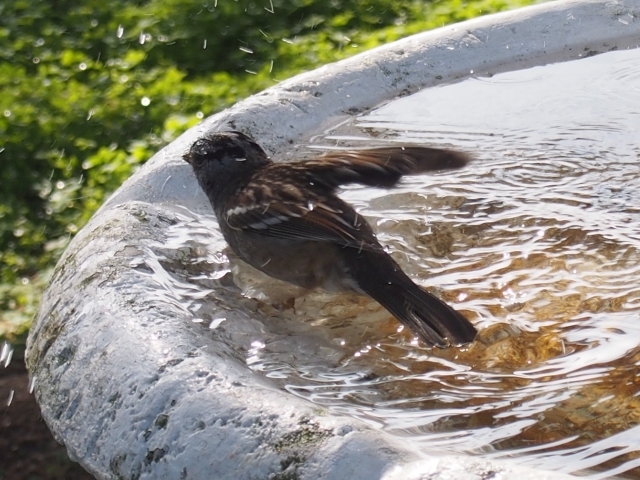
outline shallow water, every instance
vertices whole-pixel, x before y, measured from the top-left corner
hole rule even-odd
[[[481,331],[478,340],[466,348],[424,349],[377,303],[354,295],[299,291],[256,274],[233,259],[216,230],[215,219],[183,212],[184,221],[171,229],[168,242],[150,248],[162,292],[193,313],[194,321],[230,347],[228,352],[291,393],[381,428],[424,451],[465,452],[491,458],[517,456],[521,464],[603,478],[616,474],[640,478],[640,51],[608,53],[582,60],[470,80],[421,92],[346,121],[297,148],[290,156],[304,157],[327,148],[413,143],[453,147],[473,153],[476,162],[463,171],[410,178],[392,191],[352,187],[342,193],[375,227],[382,243],[415,281],[433,291],[469,317]],[[229,314],[213,314],[212,304]]]

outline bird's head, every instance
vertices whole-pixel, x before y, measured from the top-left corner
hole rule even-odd
[[[182,156],[184,160],[191,165],[201,187],[213,203],[221,196],[247,181],[254,172],[271,161],[262,148],[248,136],[240,132],[229,131],[231,132],[217,132],[206,136],[195,141],[190,148],[189,152]]]

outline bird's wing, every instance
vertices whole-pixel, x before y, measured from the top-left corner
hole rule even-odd
[[[382,249],[369,225],[354,209],[334,195],[320,196],[311,191],[302,192],[290,183],[271,183],[266,187],[269,191],[265,193],[265,185],[251,182],[226,204],[237,206],[227,209],[223,217],[231,228],[276,238],[334,243],[343,246],[378,252]]]
[[[326,185],[332,188],[351,183],[358,183],[371,186],[389,188],[397,184],[402,176],[419,174],[432,171],[455,169],[464,167],[471,159],[467,154],[451,150],[413,146],[406,147],[385,147],[372,149],[329,152],[314,160],[300,163],[300,167],[316,177]]]

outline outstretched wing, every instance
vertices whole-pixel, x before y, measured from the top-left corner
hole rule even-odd
[[[273,237],[334,243],[343,246],[378,252],[382,249],[369,225],[348,205],[332,192],[342,184],[355,183],[388,188],[396,185],[402,176],[440,170],[460,168],[468,163],[469,157],[463,153],[441,149],[412,146],[408,147],[386,147],[362,150],[331,152],[311,161],[283,164],[271,164],[265,167],[226,204],[235,206],[221,212],[231,228]]]
[[[351,183],[358,183],[371,186],[388,188],[395,186],[404,175],[414,175],[434,171],[456,169],[462,168],[470,162],[471,158],[464,153],[451,150],[416,146],[388,147],[360,150],[330,152],[314,160],[300,163],[300,167],[323,181],[325,185],[335,188],[341,185]]]

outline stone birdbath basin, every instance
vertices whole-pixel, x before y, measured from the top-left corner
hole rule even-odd
[[[636,1],[560,1],[490,16],[416,35],[288,80],[203,121],[153,157],[111,197],[73,241],[58,264],[29,337],[26,359],[42,415],[57,440],[65,445],[70,456],[99,479],[399,479],[492,478],[519,479],[568,478],[563,474],[523,466],[519,458],[499,460],[429,447],[429,441],[415,444],[349,412],[301,399],[272,377],[259,374],[240,353],[255,332],[279,312],[265,314],[258,301],[237,294],[223,256],[225,247],[208,204],[181,156],[200,135],[217,130],[236,129],[250,134],[273,156],[286,158],[294,145],[350,117],[371,111],[376,106],[419,91],[474,76],[487,76],[640,46],[640,2]],[[186,233],[207,227],[207,245],[188,243],[174,249],[176,226],[190,224],[194,214],[205,219]],[[211,269],[196,287],[167,272],[190,273],[198,254]],[[324,343],[305,333],[298,340],[311,357],[323,360]]]

